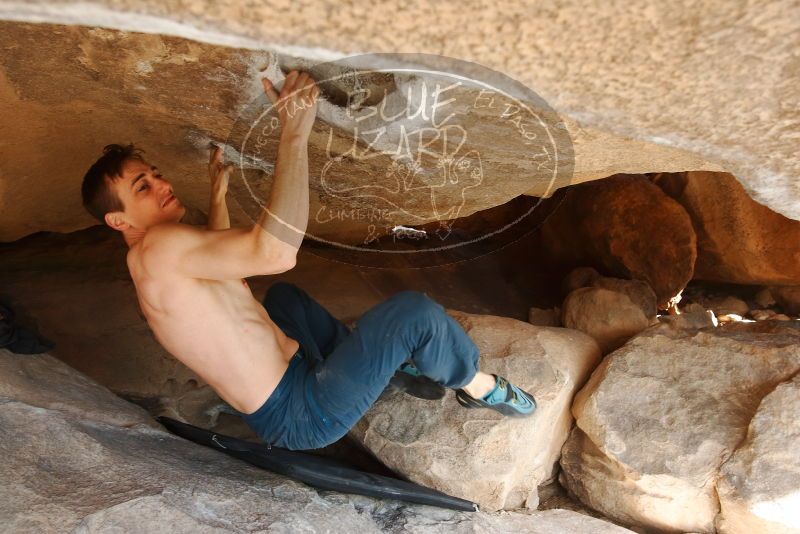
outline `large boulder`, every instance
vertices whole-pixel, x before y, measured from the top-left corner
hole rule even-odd
[[[539,407],[532,418],[506,418],[491,410],[468,410],[459,405],[450,389],[441,401],[426,401],[400,393],[382,397],[349,433],[391,468],[415,481],[478,502],[485,511],[523,507],[535,508],[538,503],[537,486],[553,478],[560,451],[572,424],[570,406],[574,395],[600,360],[600,353],[596,343],[589,337],[575,330],[536,326],[510,318],[480,315],[448,310],[449,314],[458,321],[480,349],[480,368],[486,372],[500,374],[534,395]]]
[[[697,258],[694,277],[702,280],[748,284],[800,284],[800,221],[791,219],[752,199],[741,184],[733,175],[726,173],[696,171],[669,175],[661,181],[665,188],[689,212],[697,237]]]
[[[694,330],[705,328],[712,328],[718,326],[719,322],[716,317],[713,310],[709,310],[697,303],[691,303],[681,309],[681,313],[672,315],[661,315],[657,320],[671,328]]]
[[[571,271],[562,281],[562,292],[567,296],[562,304],[560,323],[565,327],[579,330],[588,334],[596,340],[604,353],[611,352],[620,346],[628,339],[657,321],[657,297],[647,282],[640,280],[623,279],[603,276],[592,267],[579,267]]]
[[[793,286],[773,286],[769,288],[770,294],[772,295],[776,302],[785,313],[795,315],[800,315],[800,285]]]
[[[800,534],[800,457],[798,453],[800,449],[800,375],[796,375],[792,380],[781,384],[763,399],[749,426],[746,440],[722,467],[717,489],[720,498],[721,512],[717,519],[718,531],[723,534]]]
[[[690,218],[680,205],[642,175],[616,175],[605,180],[577,185],[568,190],[562,203],[542,227],[544,249],[553,261],[566,267],[591,266],[606,274],[621,278],[644,280],[656,294],[658,306],[665,308],[670,306],[692,277],[696,255],[695,235]]]
[[[606,289],[594,287],[584,287],[571,292],[562,304],[562,323],[565,327],[582,331],[596,340],[603,353],[606,354],[620,347],[630,338],[647,328],[650,322],[641,309],[625,294]]]
[[[0,200],[0,241],[12,240],[39,230],[71,231],[95,223],[80,205],[80,179],[106,143],[134,141],[147,150],[146,157],[164,171],[185,206],[205,211],[210,187],[203,177],[209,141],[226,144],[225,158],[241,167],[232,177],[228,195],[233,226],[253,224],[270,192],[279,135],[258,116],[268,107],[259,78],[266,75],[279,85],[288,69],[308,70],[319,80],[322,93],[314,129],[309,140],[310,214],[308,237],[358,246],[398,225],[422,225],[466,216],[506,203],[524,194],[546,196],[575,180],[593,180],[607,176],[610,171],[602,147],[613,147],[614,171],[718,167],[690,153],[587,128],[555,115],[542,101],[529,94],[512,96],[462,83],[448,83],[447,96],[435,125],[431,114],[404,119],[407,100],[433,102],[435,84],[430,65],[420,64],[416,72],[353,77],[353,70],[323,65],[309,49],[279,56],[275,43],[262,47],[227,47],[176,37],[76,26],[0,22],[0,48],[14,51],[0,63],[0,111],[7,129],[0,138],[15,138],[16,156],[0,163],[0,174],[27,178],[6,183]],[[503,116],[502,110],[519,109],[517,96],[536,110],[535,122],[547,115],[544,130],[531,132],[531,115]],[[575,155],[564,123],[588,145]],[[49,140],[54,132],[40,126],[56,121],[61,124],[59,144]],[[360,67],[386,68],[386,58],[376,58]],[[415,166],[397,156],[400,149],[411,151]],[[452,61],[440,70],[463,76]],[[355,103],[365,90],[373,97],[362,106]],[[378,104],[382,115],[400,118],[384,121],[376,117]],[[534,151],[529,135],[543,140]],[[82,104],[76,105],[70,95],[79,93]],[[53,79],[71,92],[54,89]],[[424,136],[424,149],[414,144]],[[66,179],[50,182],[56,173]],[[460,142],[448,143],[455,133]]]
[[[170,434],[150,419],[145,411],[111,394],[108,390],[49,355],[19,356],[0,348],[0,470],[0,515],[3,531],[47,534],[61,532],[172,532],[178,534],[251,532],[353,532],[366,533],[395,532],[513,532],[544,534],[564,532],[623,534],[629,531],[616,525],[568,510],[498,514],[458,512],[317,490]]]
[[[715,484],[722,465],[745,438],[748,426],[762,399],[780,383],[791,377],[800,370],[800,329],[778,326],[766,321],[684,332],[664,325],[650,328],[604,359],[576,398],[572,408],[577,423],[563,449],[561,482],[583,503],[622,523],[670,532],[714,532],[714,520],[720,510]]]
[[[508,73],[557,107],[575,141],[576,176],[599,178],[613,173],[726,169],[740,177],[750,194],[788,216],[800,219],[795,178],[800,174],[794,112],[798,98],[793,51],[798,48],[796,5],[780,0],[737,4],[683,0],[661,4],[597,3],[563,0],[556,11],[549,3],[508,3],[492,9],[450,0],[436,5],[381,2],[371,9],[357,2],[310,1],[302,12],[289,3],[191,1],[173,5],[145,0],[1,1],[0,17],[11,21],[0,32],[6,39],[2,78],[13,80],[3,90],[4,141],[13,143],[15,158],[3,158],[0,175],[21,178],[4,183],[8,200],[0,205],[0,241],[45,229],[68,231],[90,223],[75,199],[77,175],[98,144],[119,138],[142,140],[175,170],[166,176],[182,175],[179,188],[198,205],[204,154],[184,140],[191,133],[204,140],[226,130],[232,113],[260,89],[255,79],[268,51],[290,65],[302,59],[314,64],[361,51],[388,52],[403,50],[475,59],[497,72]],[[73,24],[92,29],[93,36],[74,37],[57,24]],[[490,135],[480,141],[502,147],[508,135]],[[510,150],[504,166],[517,167],[524,158]],[[21,37],[10,27],[37,21]],[[373,178],[353,164],[347,174]],[[629,28],[647,28],[647,38]],[[96,30],[93,25],[126,31]],[[185,38],[214,43],[211,47]]]
[[[647,283],[641,280],[623,279],[603,276],[591,267],[579,267],[571,271],[562,281],[562,290],[565,296],[576,289],[584,287],[597,287],[624,294],[634,303],[638,305],[648,320],[656,318],[657,312],[657,301],[655,293]]]
[[[717,315],[724,315],[735,314],[741,316],[747,315],[750,311],[748,304],[743,299],[728,295],[728,296],[706,299],[700,299],[708,309],[710,309]]]
[[[528,322],[537,326],[544,326],[557,327],[561,326],[560,311],[558,308],[551,308],[547,309],[531,307],[528,313]]]

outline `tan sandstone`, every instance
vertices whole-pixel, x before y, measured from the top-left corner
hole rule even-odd
[[[689,214],[697,236],[697,258],[694,275],[696,279],[747,284],[800,284],[800,221],[793,220],[752,199],[738,180],[732,174],[697,171],[669,177],[672,182],[672,193]]]
[[[587,4],[578,0],[564,0],[557,5],[505,2],[490,9],[477,2],[339,2],[316,0],[262,4],[225,1],[194,0],[175,5],[154,0],[18,1],[0,1],[3,42],[1,81],[4,123],[1,136],[14,157],[4,158],[0,172],[0,240],[10,240],[40,230],[70,231],[92,223],[76,202],[77,180],[101,144],[115,140],[138,140],[150,147],[191,204],[202,209],[203,141],[221,136],[242,104],[258,93],[255,75],[266,53],[281,53],[285,65],[325,61],[352,53],[412,51],[470,60],[507,74],[535,91],[561,114],[575,144],[575,180],[580,181],[626,172],[725,170],[734,173],[751,196],[792,218],[800,218],[795,184],[799,163],[795,140],[798,93],[794,55],[798,42],[794,28],[799,7],[786,0],[734,5],[719,1],[698,4],[685,0],[667,4]],[[112,28],[86,31],[57,25],[66,23]],[[336,235],[347,234],[347,222],[339,221]],[[24,20],[53,24],[23,25]],[[234,214],[243,219],[247,205]]]
[[[649,284],[641,280],[622,279],[602,276],[594,269],[590,267],[581,267],[572,270],[562,281],[562,289],[565,296],[574,290],[583,287],[595,287],[609,290],[624,294],[635,304],[639,306],[644,315],[649,319],[656,318],[657,308],[656,296]]]
[[[604,180],[577,185],[567,190],[564,200],[542,227],[542,238],[547,255],[564,267],[589,266],[617,278],[642,280],[648,284],[655,293],[658,306],[665,309],[670,306],[692,277],[696,255],[694,231],[691,220],[683,208],[643,175],[616,175]]]
[[[800,285],[794,286],[773,286],[769,289],[775,300],[785,314],[800,315]]]
[[[749,426],[745,442],[739,446],[734,454],[722,467],[717,489],[720,497],[721,510],[717,520],[718,531],[722,534],[800,534],[800,441],[800,423],[797,418],[800,413],[800,375],[796,375],[792,380],[782,383],[764,398]]]
[[[577,423],[563,449],[561,482],[584,503],[621,523],[670,532],[714,533],[714,521],[720,509],[715,486],[722,465],[745,438],[748,426],[762,399],[780,383],[800,371],[800,331],[766,322],[744,323],[696,331],[682,331],[663,326],[648,329],[605,358],[576,398],[572,408]]]
[[[633,303],[627,295],[606,289],[593,287],[578,288],[569,294],[562,305],[562,322],[565,327],[581,331],[589,335],[597,341],[604,354],[609,353],[623,345],[627,340],[645,329],[649,326],[650,322],[639,306]]]

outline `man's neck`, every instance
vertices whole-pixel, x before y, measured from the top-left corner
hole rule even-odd
[[[129,248],[132,248],[140,242],[143,238],[147,231],[145,230],[130,228],[122,232],[125,241]]]

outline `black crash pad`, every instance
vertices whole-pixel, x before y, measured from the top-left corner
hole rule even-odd
[[[362,495],[383,499],[392,499],[462,511],[477,511],[477,505],[470,501],[450,496],[441,492],[407,481],[361,471],[340,461],[307,453],[268,446],[262,443],[255,443],[220,434],[166,417],[160,416],[155,418],[172,433],[189,440],[210,447],[257,466],[305,483],[315,488]]]

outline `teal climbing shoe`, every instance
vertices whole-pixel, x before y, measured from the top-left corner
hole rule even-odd
[[[412,362],[405,362],[390,380],[389,384],[399,390],[416,397],[428,400],[437,400],[443,398],[445,394],[445,388],[436,382],[422,374]]]
[[[462,389],[457,389],[456,396],[459,403],[466,408],[487,408],[492,409],[504,415],[514,417],[527,417],[533,414],[537,406],[535,401],[534,396],[511,383],[506,379],[497,375],[493,375],[496,381],[494,388],[480,399],[473,397]]]

